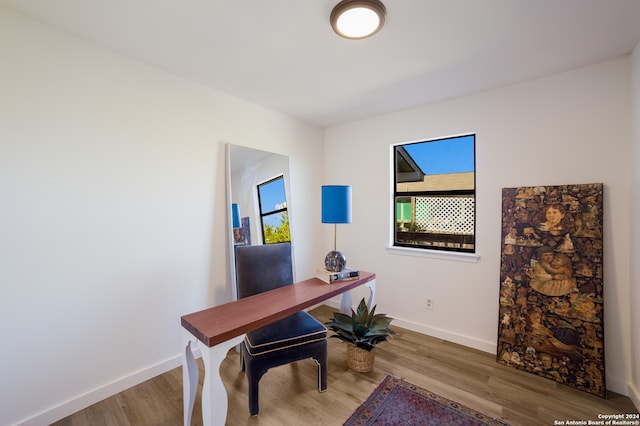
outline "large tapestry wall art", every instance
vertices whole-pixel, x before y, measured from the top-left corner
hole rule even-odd
[[[606,394],[605,377],[603,305],[603,183],[588,184],[507,188],[502,189],[502,230],[498,341],[497,358],[499,362],[602,397]]]

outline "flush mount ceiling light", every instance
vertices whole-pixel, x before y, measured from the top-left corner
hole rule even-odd
[[[386,9],[382,2],[378,0],[343,0],[334,7],[331,13],[330,20],[333,30],[342,37],[350,39],[362,39],[373,35],[381,29],[385,21]]]

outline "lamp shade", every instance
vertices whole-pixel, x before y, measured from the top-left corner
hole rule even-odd
[[[322,223],[338,224],[339,223],[351,223],[352,219],[351,197],[352,193],[352,187],[343,185],[328,185],[326,186],[322,186]]]
[[[240,220],[239,204],[233,203],[232,206],[232,226],[234,229],[239,228],[241,227]]]

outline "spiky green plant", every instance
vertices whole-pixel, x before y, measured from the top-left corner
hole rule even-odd
[[[351,310],[351,316],[341,313],[336,312],[333,317],[325,324],[337,334],[330,336],[353,344],[370,352],[378,343],[383,342],[392,337],[393,331],[388,327],[393,319],[386,316],[386,314],[375,314],[376,305],[369,311],[364,297],[359,304],[356,311]]]

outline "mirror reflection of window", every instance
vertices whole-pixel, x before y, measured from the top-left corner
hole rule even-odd
[[[258,193],[260,214],[263,239],[264,244],[271,244],[283,242],[290,242],[290,236],[289,221],[286,198],[286,194],[283,175],[257,185]]]

